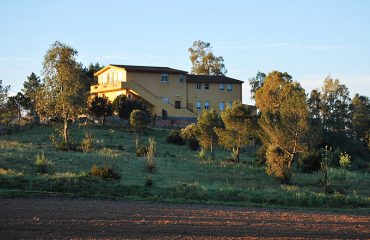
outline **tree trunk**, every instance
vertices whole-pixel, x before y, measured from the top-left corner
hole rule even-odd
[[[214,159],[213,144],[213,142],[210,146],[211,159]]]
[[[69,141],[68,136],[68,120],[65,120],[64,123],[63,131],[63,135],[64,143],[67,144],[68,144],[68,139]]]
[[[240,149],[239,145],[236,149],[236,160],[239,164],[240,160]]]

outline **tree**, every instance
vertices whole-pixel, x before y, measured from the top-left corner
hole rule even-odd
[[[38,118],[38,115],[36,109],[36,100],[37,92],[42,85],[41,82],[40,78],[36,74],[32,72],[27,78],[27,80],[23,83],[23,87],[22,91],[27,102],[28,102],[25,107],[24,105],[25,110],[28,110],[30,114]]]
[[[257,76],[250,79],[249,78],[249,83],[251,87],[251,91],[250,89],[251,95],[251,99],[255,100],[255,95],[258,89],[262,87],[266,77],[266,74],[262,72],[258,71],[256,75]]]
[[[26,109],[29,103],[29,99],[28,99],[20,92],[19,92],[14,96],[9,97],[6,105],[9,112],[10,112],[17,116],[19,122],[21,120],[22,112],[23,109]]]
[[[211,154],[212,159],[214,155],[214,148],[217,144],[217,142],[218,138],[214,128],[222,128],[223,126],[222,121],[220,117],[215,110],[208,110],[210,111],[203,110],[201,114],[198,116],[197,121],[197,138],[202,148],[202,150],[206,150],[210,149]]]
[[[357,94],[353,97],[352,102],[352,125],[355,137],[355,139],[359,141],[366,142],[366,137],[369,132],[370,134],[370,101],[368,97],[359,95],[360,94]]]
[[[265,82],[261,88],[256,93],[256,104],[261,112],[259,123],[267,138],[266,161],[266,172],[271,175],[274,175],[285,183],[289,182],[292,175],[292,162],[298,154],[305,151],[304,137],[308,130],[308,111],[305,92],[297,82],[292,82],[292,78],[286,73],[282,73],[277,71],[273,71],[266,76]]]
[[[139,100],[129,99],[124,95],[118,95],[113,102],[113,107],[115,112],[117,112],[119,117],[123,119],[128,120],[130,117],[131,112],[135,109],[138,109],[143,111],[147,111],[147,107],[146,106],[143,102]]]
[[[219,140],[219,144],[223,146],[228,149],[233,150],[233,154],[237,162],[239,162],[240,151],[242,147],[247,146],[251,143],[255,134],[256,128],[255,124],[255,120],[250,111],[239,102],[234,102],[231,108],[227,108],[224,112],[221,113],[221,118],[226,128],[214,128]]]
[[[92,62],[88,67],[84,67],[83,70],[85,74],[86,78],[85,84],[86,90],[86,91],[90,91],[90,87],[91,85],[95,85],[98,83],[98,79],[94,74],[105,66],[101,65],[98,62],[94,64]]]
[[[308,109],[309,123],[309,132],[307,140],[308,145],[312,148],[317,148],[322,142],[323,134],[323,130],[321,112],[321,94],[319,90],[315,89],[313,90],[312,90],[308,99],[307,100]]]
[[[210,43],[205,42],[198,40],[193,43],[192,47],[188,49],[190,53],[190,58],[192,65],[191,73],[199,75],[226,75],[227,71],[224,64],[224,60],[222,56],[216,57],[213,53]]]
[[[107,97],[102,97],[96,96],[94,97],[89,99],[88,105],[88,109],[90,113],[91,113],[96,117],[101,119],[102,126],[103,124],[104,126],[107,115],[108,116],[111,116],[113,113],[113,106],[111,102],[109,101]]]
[[[0,82],[0,123],[3,123],[4,121],[7,117],[7,108],[6,104],[8,96],[8,93],[10,88],[9,84],[8,86],[3,86],[2,81],[1,79]]]
[[[135,130],[146,128],[150,123],[151,121],[150,114],[149,116],[148,112],[140,110],[141,109],[135,109],[131,112],[130,117],[130,125],[135,128]]]
[[[76,62],[78,52],[71,47],[56,40],[51,46],[45,55],[43,63],[44,85],[39,90],[37,96],[36,107],[38,112],[48,118],[57,118],[62,120],[63,124],[63,129],[61,132],[64,144],[69,144],[69,121],[74,121],[80,113],[82,113],[86,104],[86,93],[84,87],[82,66]]]
[[[351,100],[349,96],[349,92],[347,87],[340,83],[338,79],[334,79],[329,76],[325,79],[320,96],[321,100],[321,109],[322,121],[324,132],[325,139],[331,146],[343,148],[347,145],[351,120],[350,112]]]

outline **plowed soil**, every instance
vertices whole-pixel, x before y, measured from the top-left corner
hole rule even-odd
[[[126,201],[78,199],[73,199],[54,197],[34,197],[32,198],[0,198],[0,239],[138,239],[253,239],[258,238],[281,239],[310,239],[314,238],[337,239],[359,238],[370,239],[370,216],[365,214],[349,214],[312,211],[281,210],[273,209],[193,205],[187,205]]]

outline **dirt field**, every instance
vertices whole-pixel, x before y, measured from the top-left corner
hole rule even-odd
[[[222,207],[195,205],[182,205],[126,201],[73,199],[50,197],[40,198],[0,198],[0,239],[33,239],[37,238],[52,239],[137,239],[233,239],[276,238],[280,239],[331,238],[370,238],[370,215],[355,215],[321,212],[314,212],[262,209],[256,208]]]

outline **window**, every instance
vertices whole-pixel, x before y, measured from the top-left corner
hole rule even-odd
[[[128,93],[130,94],[127,94],[127,98],[130,99],[132,99],[132,94]]]
[[[232,101],[228,101],[228,107],[232,107]]]
[[[204,105],[204,109],[209,109],[209,101],[206,101]]]
[[[184,82],[185,77],[182,73],[180,76],[180,81],[181,83]]]
[[[224,102],[220,102],[219,105],[219,110],[222,111],[224,110]]]
[[[169,103],[169,98],[167,97],[162,97],[162,101],[167,104]]]
[[[219,90],[222,91],[224,90],[224,84],[222,83],[220,84],[219,85]]]
[[[107,83],[107,74],[103,73],[102,76],[102,83],[105,84]]]
[[[209,88],[209,83],[205,83],[205,89],[208,90]]]
[[[118,79],[119,81],[123,81],[123,72],[118,72]]]
[[[196,88],[197,89],[201,89],[201,83],[197,83]]]
[[[168,82],[169,81],[169,77],[167,73],[163,73],[162,75],[161,82]]]
[[[181,101],[175,101],[175,107],[176,109],[180,109],[181,107]]]
[[[199,111],[201,108],[201,103],[202,102],[198,101],[196,103],[196,107]]]
[[[232,84],[227,84],[227,91],[232,91]]]

